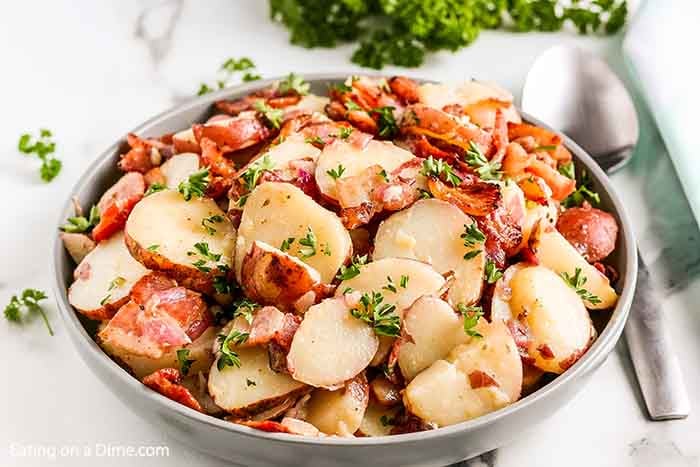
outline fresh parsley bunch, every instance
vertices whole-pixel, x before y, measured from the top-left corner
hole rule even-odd
[[[352,56],[352,61],[366,67],[379,69],[388,64],[415,68],[422,64],[427,52],[445,50],[455,51],[473,42],[482,29],[505,28],[519,32],[560,30],[568,21],[582,34],[595,33],[613,34],[624,25],[627,14],[626,0],[270,0],[270,14],[272,19],[285,25],[290,31],[290,42],[306,47],[334,47],[343,42],[360,41],[359,47]]]

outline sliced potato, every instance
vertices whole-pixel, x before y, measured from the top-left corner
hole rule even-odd
[[[89,253],[83,259],[74,271],[75,282],[70,286],[68,293],[69,302],[81,313],[92,319],[103,320],[111,318],[122,305],[128,301],[128,295],[133,285],[149,271],[131,256],[125,244],[123,232],[119,232],[108,239],[101,242]]]
[[[520,396],[522,385],[522,366],[521,359],[513,338],[504,322],[496,321],[489,323],[482,318],[475,329],[484,337],[480,338],[470,338],[466,343],[458,345],[448,355],[447,360],[455,364],[458,369],[468,376],[475,371],[483,372],[495,380],[498,386],[507,396],[510,402],[516,401]]]
[[[287,359],[287,365],[293,377],[297,380],[316,387],[333,388],[354,377],[367,367],[378,349],[378,339],[369,325],[351,315],[350,308],[342,298],[325,299],[307,311],[301,324],[295,333]]]
[[[410,338],[402,341],[399,347],[398,362],[402,374],[407,381],[411,380],[420,372],[436,361],[445,358],[454,347],[468,338],[464,332],[463,323],[463,318],[456,313],[448,303],[434,296],[423,296],[417,300],[405,313],[403,317],[403,330]]]
[[[293,379],[288,375],[274,372],[269,366],[267,350],[263,347],[251,347],[236,349],[242,363],[240,367],[225,367],[222,371],[218,370],[216,362],[211,367],[208,382],[209,392],[217,405],[233,415],[239,417],[251,416],[278,405],[289,397],[301,395],[310,390],[306,385]]]
[[[179,364],[177,356],[177,349],[172,349],[164,354],[159,358],[152,358],[127,352],[119,347],[110,345],[109,341],[100,341],[100,344],[105,351],[119,362],[125,366],[139,379],[153,373],[158,370],[165,368],[179,368]],[[190,351],[187,359],[194,360],[190,369],[189,374],[195,374],[199,372],[208,372],[213,360],[212,347],[216,341],[217,329],[211,326],[200,336],[191,343],[182,347]]]
[[[78,264],[95,248],[96,244],[88,235],[81,233],[74,233],[62,232],[60,236],[66,249],[76,264]]]
[[[284,170],[289,169],[290,162],[297,160],[304,159],[317,160],[321,152],[318,148],[307,142],[303,135],[296,133],[288,136],[281,143],[272,146],[264,153],[263,157],[267,156],[270,160],[272,169],[277,170]]]
[[[613,307],[617,303],[618,295],[611,286],[607,277],[584,259],[578,251],[554,228],[543,228],[540,232],[536,250],[536,256],[540,264],[559,274],[567,273],[572,276],[579,267],[586,278],[585,289],[600,299],[600,303],[593,303],[586,301],[586,307],[592,309],[605,309]]]
[[[399,258],[382,258],[359,267],[360,274],[339,284],[336,290],[336,296],[341,296],[349,286],[352,290],[364,293],[375,291],[383,293],[385,303],[395,305],[399,314],[411,305],[415,300],[424,295],[437,293],[445,284],[445,279],[428,264],[411,259]],[[396,292],[382,288],[388,285],[388,278],[391,278]],[[401,286],[401,277],[406,277],[406,287]]]
[[[342,140],[337,140],[325,146],[317,162],[315,177],[320,191],[325,196],[334,200],[338,198],[336,187],[336,179],[327,172],[337,170],[340,165],[345,169],[339,179],[358,175],[370,166],[380,165],[388,174],[404,163],[415,158],[413,154],[387,141],[372,140],[363,148]]]
[[[464,255],[473,250],[484,248],[480,243],[471,248],[464,245],[464,240],[460,237],[465,231],[465,227],[475,222],[452,204],[436,199],[419,200],[409,208],[394,214],[381,223],[375,238],[374,260],[391,257],[416,259],[431,264],[438,273],[454,272],[454,281],[448,293],[448,298],[451,304],[463,303],[469,305],[477,302],[481,296],[485,263],[485,255],[481,253],[470,259],[465,260]]]
[[[273,305],[284,310],[293,310],[294,303],[304,295],[320,285],[321,279],[318,272],[297,258],[267,244],[261,241],[255,241],[243,260],[241,273],[242,279],[241,283],[244,293],[249,299],[264,305]]]
[[[511,103],[514,97],[506,90],[490,83],[481,82],[473,80],[457,83],[446,83],[438,84],[430,83],[422,84],[418,90],[420,102],[434,108],[441,109],[448,105],[455,104],[466,106],[486,100],[494,100],[505,103]]]
[[[206,198],[193,198],[186,202],[180,193],[170,190],[166,190],[149,195],[136,205],[128,219],[125,230],[127,247],[135,258],[150,269],[164,272],[174,278],[183,286],[209,294],[214,294],[213,281],[216,275],[221,275],[220,268],[231,268],[236,236],[236,232],[229,219],[213,200]],[[206,258],[194,245],[206,242],[210,254],[221,255],[217,262],[212,257]],[[206,225],[212,229],[211,233],[205,228],[205,219],[210,219],[217,215],[217,222],[209,221]]]
[[[506,406],[509,402],[507,395],[499,388],[491,386],[472,389],[468,376],[459,370],[457,366],[445,360],[438,360],[427,369],[417,375],[407,387],[404,393],[404,404],[409,411],[426,422],[435,424],[439,427],[447,426],[478,417]]]
[[[300,259],[319,272],[324,283],[330,283],[341,266],[351,254],[352,244],[349,234],[336,214],[322,207],[300,189],[288,183],[267,182],[260,185],[250,194],[243,209],[236,247],[235,270],[240,283],[243,259],[256,239],[278,248],[289,238],[295,238],[287,253]],[[304,258],[299,241],[308,235],[310,228],[316,238],[317,248],[315,255]]]
[[[329,435],[350,436],[359,428],[369,401],[369,389],[366,376],[362,373],[349,381],[343,388],[333,391],[322,389],[316,389],[312,394],[307,406],[307,412],[306,421],[312,424],[322,432]]]
[[[528,355],[534,359],[534,365],[543,370],[554,373],[561,373],[578,360],[590,344],[595,334],[588,312],[577,294],[555,273],[543,266],[534,266],[521,269],[515,273],[510,282],[511,293],[510,306],[513,316],[526,324],[530,335],[528,346]]]
[[[182,153],[173,156],[161,165],[160,168],[161,174],[165,177],[167,189],[177,190],[179,184],[188,179],[190,175],[191,175],[199,170],[200,162],[198,154],[192,153]]]
[[[360,436],[370,437],[383,436],[389,435],[393,427],[392,423],[401,407],[386,408],[372,401],[371,400],[366,409],[362,420],[356,434]]]
[[[299,102],[291,106],[285,107],[284,109],[286,113],[299,110],[303,111],[312,112],[317,112],[323,114],[325,107],[329,102],[329,98],[324,96],[320,96],[312,94],[309,94],[302,97]]]

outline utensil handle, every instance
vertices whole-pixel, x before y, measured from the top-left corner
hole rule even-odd
[[[630,313],[625,329],[625,335],[639,384],[650,416],[652,420],[665,420],[686,418],[690,411],[690,404],[677,357],[672,348],[662,309],[662,303],[650,279],[648,270],[638,251],[638,275],[635,295]]]

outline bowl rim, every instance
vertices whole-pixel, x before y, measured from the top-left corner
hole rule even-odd
[[[519,110],[524,120],[555,132],[562,137],[564,143],[578,161],[591,173],[607,194],[621,225],[620,229],[626,248],[624,259],[626,274],[619,299],[606,326],[582,358],[566,371],[538,390],[501,409],[471,420],[428,431],[377,437],[333,437],[315,438],[290,434],[266,432],[230,422],[192,410],[148,388],[109,357],[90,336],[67,299],[67,289],[63,285],[61,270],[64,254],[63,245],[59,235],[54,239],[52,255],[53,292],[64,324],[75,346],[82,352],[87,352],[110,372],[111,377],[154,404],[176,413],[194,423],[201,423],[243,436],[289,444],[336,446],[378,446],[410,443],[464,434],[504,418],[560,391],[573,380],[597,368],[607,357],[617,343],[627,318],[634,293],[637,275],[637,253],[636,242],[628,216],[620,198],[606,174],[588,154],[570,138],[526,113]],[[235,95],[242,95],[264,88],[285,77],[279,76],[228,87],[175,105],[151,118],[135,128],[130,133],[140,134],[162,121],[187,111],[211,105],[215,101]],[[123,137],[101,153],[82,173],[72,188],[56,222],[57,227],[63,224],[65,215],[72,207],[72,198],[92,184],[94,175],[99,166],[113,156],[123,143]],[[339,72],[323,73],[297,73],[308,82],[336,82],[357,74],[372,77],[388,77],[392,75],[377,73],[360,73],[351,71],[346,73]],[[418,77],[410,78],[423,82],[436,82]],[[84,360],[88,355],[81,355]]]

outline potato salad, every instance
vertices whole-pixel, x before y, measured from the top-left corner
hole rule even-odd
[[[128,135],[120,156],[114,183],[92,207],[76,205],[71,229],[60,234],[76,265],[68,296],[77,313],[97,324],[95,340],[113,360],[148,387],[190,409],[260,430],[311,436],[372,437],[423,431],[460,423],[499,410],[537,390],[578,362],[597,337],[595,326],[617,302],[616,271],[604,261],[616,249],[617,220],[599,207],[600,200],[586,172],[577,167],[559,135],[523,121],[508,92],[489,83],[420,84],[401,75],[385,79],[354,76],[329,86],[325,95],[314,95],[301,76],[291,75],[240,99],[215,101],[208,119],[169,135]]]

